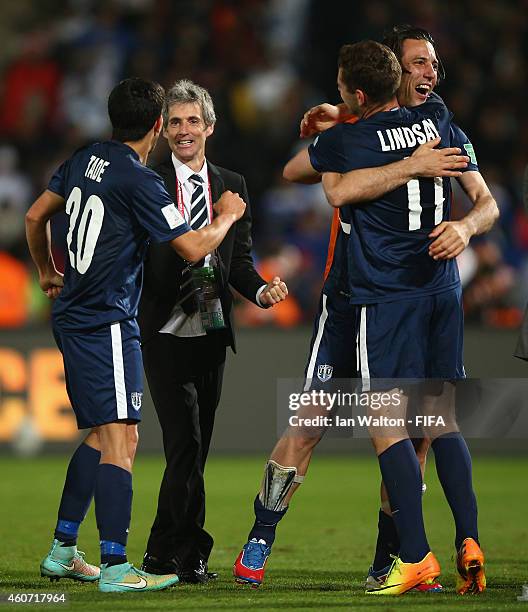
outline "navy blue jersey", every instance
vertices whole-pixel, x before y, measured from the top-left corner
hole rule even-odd
[[[135,317],[142,285],[142,265],[149,239],[160,242],[169,241],[189,231],[189,227],[167,193],[162,180],[154,171],[142,165],[136,152],[125,144],[115,141],[107,141],[82,148],[60,166],[51,179],[48,189],[66,199],[66,211],[69,216],[69,228],[67,236],[68,257],[66,263],[63,288],[53,307],[53,323],[63,331],[76,332]]]
[[[450,218],[451,185],[449,179],[435,178],[417,178],[373,201],[359,205],[341,207],[340,212],[342,220],[352,226],[348,244],[348,277],[352,304],[375,303],[438,293],[457,286],[460,282],[455,260],[434,261],[427,252],[432,241],[428,236],[435,226]],[[467,170],[478,170],[472,147],[466,135],[452,121],[452,116],[438,96],[433,93],[425,104],[411,109],[402,108],[377,114],[353,124],[340,124],[320,135],[309,150],[312,166],[320,172],[331,171],[343,173],[356,169],[381,166],[409,157],[419,145],[441,136],[441,147],[458,146],[471,157]]]

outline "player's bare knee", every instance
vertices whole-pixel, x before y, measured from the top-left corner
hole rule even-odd
[[[402,431],[401,435],[397,435],[389,437],[382,435],[371,436],[371,440],[375,450],[378,456],[387,450],[392,446],[408,438],[407,432]]]
[[[322,438],[323,434],[321,433],[311,431],[304,433],[300,432],[293,436],[291,440],[291,445],[293,448],[293,452],[297,455],[303,455],[307,452],[311,451],[318,444]]]
[[[398,442],[409,438],[407,430],[403,427],[390,425],[384,425],[382,426],[377,426],[369,427],[369,432],[371,439],[376,439],[378,444],[387,448]]]
[[[460,432],[456,421],[449,421],[441,426],[434,426],[425,428],[427,432],[428,437],[433,441],[438,438],[442,436]]]
[[[128,427],[127,423],[123,421],[119,421],[103,425],[99,427],[99,438],[101,446],[101,463],[111,463],[119,466],[126,470],[131,470],[131,460],[128,439]]]

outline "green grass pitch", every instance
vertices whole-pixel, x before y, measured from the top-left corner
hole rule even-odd
[[[443,568],[442,580],[447,592],[440,595],[411,593],[398,598],[381,598],[363,595],[362,582],[370,562],[376,533],[378,470],[374,457],[315,456],[307,477],[279,529],[264,586],[256,590],[234,584],[231,574],[232,564],[242,545],[252,522],[252,501],[260,480],[264,457],[213,457],[207,468],[208,511],[207,526],[217,540],[209,566],[220,573],[219,581],[204,586],[182,585],[161,593],[143,594],[100,594],[94,585],[81,585],[64,580],[54,583],[40,577],[38,567],[49,546],[67,459],[63,457],[44,457],[33,459],[0,458],[2,478],[0,513],[0,592],[7,593],[68,591],[68,609],[103,610],[177,609],[228,610],[343,610],[353,608],[361,610],[528,610],[528,603],[517,602],[523,583],[528,583],[528,543],[526,475],[528,471],[528,458],[477,457],[474,462],[475,487],[478,495],[481,538],[487,558],[488,591],[481,596],[458,597],[453,593],[453,526],[450,511],[442,495],[431,460],[426,478],[428,489],[424,499],[425,517],[430,543]],[[128,551],[130,560],[139,565],[154,512],[162,469],[160,457],[139,455],[136,462],[133,515]],[[98,562],[98,547],[94,516],[92,508],[81,530],[79,544],[91,562]]]

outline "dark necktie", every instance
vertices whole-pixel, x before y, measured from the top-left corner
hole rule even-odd
[[[189,180],[194,187],[191,196],[190,221],[190,225],[193,230],[198,230],[205,226],[208,220],[207,207],[202,177],[198,174],[194,174],[189,177]],[[187,266],[182,273],[182,280],[180,288],[182,299],[181,307],[187,315],[191,315],[199,310],[198,289],[192,279],[192,266]],[[203,264],[203,260],[197,263],[194,267],[201,267]]]
[[[198,174],[194,174],[189,177],[189,181],[194,185],[194,189],[191,195],[190,225],[193,230],[198,230],[205,226],[208,220],[207,207],[203,183],[203,179]]]

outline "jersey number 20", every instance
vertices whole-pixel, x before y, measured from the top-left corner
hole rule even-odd
[[[91,195],[88,199],[82,213],[77,229],[77,236],[75,252],[72,251],[72,246],[73,234],[76,227],[81,206],[82,196],[81,190],[76,186],[71,192],[66,203],[66,212],[70,217],[69,228],[67,236],[67,242],[70,264],[75,269],[81,274],[86,273],[92,261],[96,245],[102,226],[104,215],[104,206],[102,200],[96,195]]]

